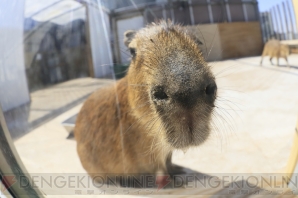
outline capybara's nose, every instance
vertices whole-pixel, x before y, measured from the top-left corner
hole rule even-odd
[[[210,97],[215,97],[217,92],[217,86],[215,82],[211,83],[210,84],[206,86],[205,90],[205,94]]]
[[[164,86],[157,86],[153,88],[152,93],[152,97],[153,101],[157,102],[158,101],[167,100],[169,98],[165,91],[165,90]]]
[[[177,103],[186,108],[190,108],[194,106],[197,102],[201,95],[203,91],[201,90],[192,90],[194,91],[187,90],[189,91],[178,92],[174,93],[171,98],[173,99],[173,101]]]
[[[165,86],[155,86],[152,90],[152,98],[155,103],[157,102],[166,101],[170,99],[171,101],[172,102],[180,105],[186,108],[191,108],[196,105],[199,101],[205,101],[209,103],[214,103],[215,97],[216,99],[217,86],[215,82],[212,82],[207,85],[203,85],[196,87],[189,87],[186,85],[182,86],[184,87],[175,91],[167,90]],[[160,104],[162,103],[157,103]]]

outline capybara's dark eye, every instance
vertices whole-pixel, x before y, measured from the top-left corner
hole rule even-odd
[[[136,55],[136,49],[134,48],[129,48],[131,56],[134,58]]]

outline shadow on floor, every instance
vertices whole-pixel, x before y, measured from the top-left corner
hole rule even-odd
[[[245,61],[240,60],[238,59],[234,59],[233,61],[242,63],[243,64],[249,65],[250,66],[259,67],[264,69],[278,71],[284,73],[290,74],[293,75],[298,76],[298,73],[294,73],[290,71],[279,70],[275,68],[282,67],[280,68],[285,68],[290,67],[292,69],[298,69],[298,66],[294,66],[290,65],[290,66],[285,65],[275,66],[277,65],[272,65],[272,67],[267,67],[261,66],[257,63],[253,63]]]
[[[4,116],[6,121],[7,126],[9,130],[11,137],[14,141],[23,136],[32,130],[48,121],[65,112],[77,105],[83,102],[89,95],[90,94],[88,94],[76,99],[62,107],[54,109],[50,109],[47,114],[40,116],[37,118],[31,121],[29,121],[30,110],[38,111],[38,109],[31,109],[30,107],[30,103],[21,106],[8,111],[4,112]],[[43,111],[45,110],[40,110]]]
[[[286,192],[293,193],[285,187],[281,188],[277,187],[276,189],[268,184],[270,190],[257,186],[261,184],[258,182],[259,176],[242,177],[236,174],[220,174],[210,175],[192,170],[184,167],[185,174],[174,175],[172,178],[168,175],[138,175],[122,176],[117,179],[101,184],[103,188],[107,188],[111,191],[123,192],[138,191],[143,192],[141,191],[153,192],[150,194],[159,195],[204,195],[210,197],[247,197],[251,195],[259,195],[281,196],[281,189],[283,195]],[[253,178],[254,183],[248,182],[249,178]]]

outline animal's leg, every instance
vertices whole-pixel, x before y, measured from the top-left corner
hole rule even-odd
[[[275,58],[277,59],[277,66],[279,66],[279,57]]]
[[[262,65],[263,60],[264,56],[268,55],[267,52],[266,45],[262,53],[261,58],[260,65]]]
[[[184,167],[177,165],[173,164],[172,161],[172,153],[170,153],[167,158],[166,161],[166,163],[167,171],[172,178],[173,178],[174,175],[180,174],[184,174],[187,173],[183,170],[184,168]]]
[[[262,66],[263,58],[263,56],[261,56],[260,66]]]
[[[287,66],[290,67],[288,62],[288,58],[286,57],[285,56],[286,63],[287,61]]]
[[[272,65],[273,65],[272,59],[274,58],[272,57],[270,57],[271,66]]]

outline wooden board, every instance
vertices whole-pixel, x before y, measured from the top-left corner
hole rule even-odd
[[[289,178],[291,178],[295,169],[296,165],[297,167],[298,157],[298,121],[297,119],[296,129],[295,129],[296,131],[294,135],[292,148],[288,163],[286,168],[286,172]]]
[[[237,22],[233,23],[219,23],[218,26],[220,36],[222,51],[223,51],[222,56],[223,59],[236,58],[250,56],[257,56],[261,54],[263,48],[263,44],[260,23],[258,22]]]
[[[233,23],[227,23],[209,24],[190,26],[186,26],[186,29],[191,32],[195,36],[203,43],[200,47],[207,61],[217,61],[225,59],[246,57],[249,56],[257,56],[261,54],[263,49],[263,44],[261,30],[259,22],[235,22]]]

